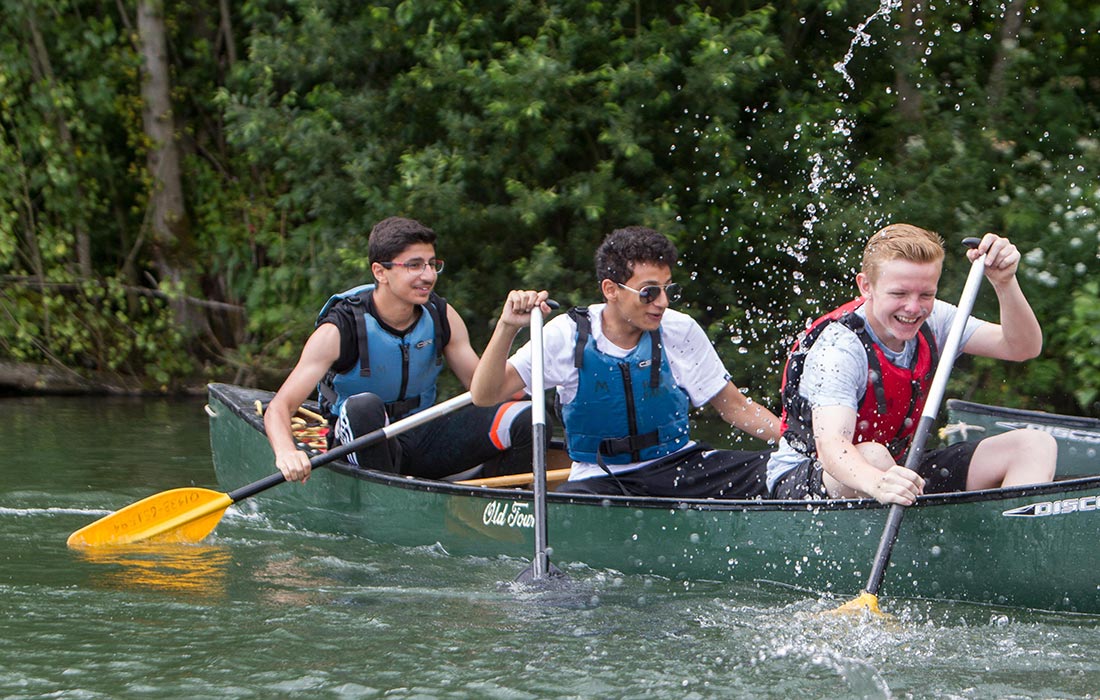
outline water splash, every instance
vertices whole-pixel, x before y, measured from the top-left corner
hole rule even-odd
[[[873,38],[866,30],[874,21],[880,18],[887,18],[891,12],[900,9],[902,5],[901,0],[881,0],[877,10],[856,27],[852,29],[853,36],[846,53],[842,60],[833,65],[834,70],[840,73],[851,88],[855,89],[855,83],[847,71],[847,66],[854,56],[857,47],[865,47],[873,45]]]
[[[879,193],[873,184],[860,185],[845,148],[850,144],[857,125],[853,119],[844,115],[839,108],[835,117],[825,125],[833,135],[840,138],[841,144],[824,152],[813,153],[808,156],[809,167],[807,190],[814,199],[805,206],[802,227],[806,234],[796,246],[789,246],[786,252],[801,263],[805,260],[815,228],[828,213],[829,209],[828,199],[823,195],[829,190],[855,192],[864,203],[871,203],[878,199]],[[848,72],[847,67],[855,55],[857,48],[871,46],[875,40],[867,30],[877,19],[887,20],[891,12],[898,10],[902,7],[901,0],[880,0],[878,8],[855,27],[851,29],[853,36],[846,52],[841,60],[833,64],[833,68],[840,74],[850,88],[855,88],[855,81]],[[866,223],[872,231],[879,222],[873,213],[868,213]],[[842,262],[847,258],[847,250],[833,251]],[[796,141],[801,135],[801,124],[793,137]],[[846,100],[849,96],[841,91],[839,97]]]

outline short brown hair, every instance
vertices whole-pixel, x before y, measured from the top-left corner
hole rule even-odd
[[[867,243],[862,257],[862,272],[872,281],[876,281],[880,264],[897,259],[918,263],[942,263],[945,253],[945,246],[942,237],[935,233],[910,224],[900,223],[889,225],[876,232]]]
[[[370,233],[368,244],[368,254],[370,262],[390,262],[403,251],[410,246],[418,243],[434,244],[437,237],[435,231],[415,220],[401,217],[389,217],[375,224]]]

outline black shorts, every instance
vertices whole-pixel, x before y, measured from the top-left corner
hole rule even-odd
[[[691,449],[665,457],[641,468],[627,473],[566,482],[556,492],[684,498],[722,498],[731,499],[762,498],[766,496],[766,464],[772,451],[749,451],[715,450],[701,444]]]
[[[970,440],[928,452],[924,455],[918,472],[925,480],[924,494],[965,491],[971,460],[979,442]],[[822,468],[818,461],[808,457],[799,466],[780,477],[769,496],[776,499],[812,499],[828,497],[823,481]]]
[[[532,461],[532,434],[529,402],[509,402],[516,410],[508,411],[509,403],[490,407],[465,406],[375,445],[355,452],[348,461],[357,466],[410,476],[439,479],[464,472],[480,465],[479,478],[531,471]],[[385,409],[381,399],[369,392],[350,396],[345,403],[344,417],[337,420],[332,432],[333,444],[339,444],[367,434],[387,424]],[[507,431],[509,446],[501,445],[500,431]]]

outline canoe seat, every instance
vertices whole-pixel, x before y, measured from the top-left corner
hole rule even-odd
[[[458,481],[457,484],[498,488],[514,488],[531,489],[533,484],[533,473],[521,473],[515,474]],[[548,470],[546,476],[548,490],[553,490],[568,479],[570,467]]]

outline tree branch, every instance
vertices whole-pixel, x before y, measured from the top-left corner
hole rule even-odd
[[[245,308],[241,305],[203,299],[187,296],[177,297],[159,290],[129,285],[120,285],[127,292],[170,301],[182,301],[187,304],[196,307],[218,310],[233,313],[245,313]],[[90,281],[100,285],[101,281],[86,278],[64,283],[56,282],[46,282],[29,276],[2,275],[0,281],[7,283],[19,285],[30,288],[47,289],[53,289],[61,291],[83,291],[84,285]]]

